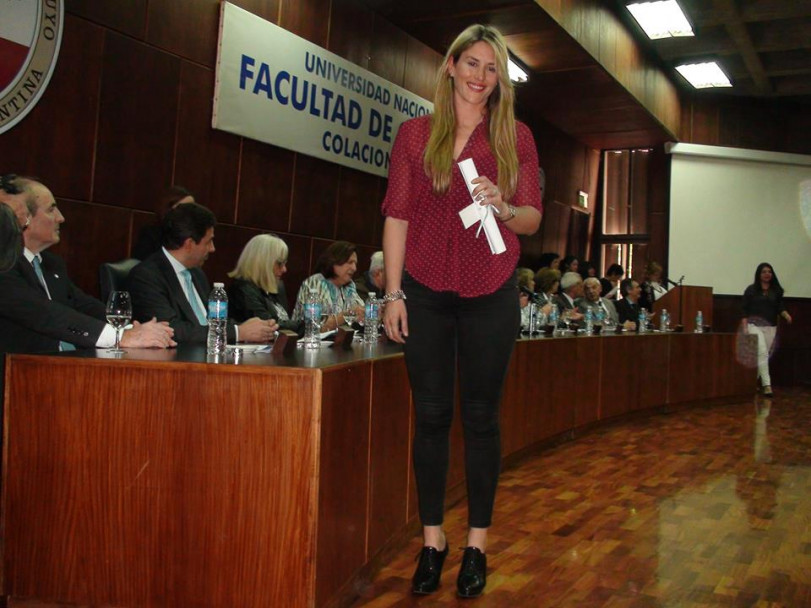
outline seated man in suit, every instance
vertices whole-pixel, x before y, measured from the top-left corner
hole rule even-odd
[[[385,294],[385,281],[384,260],[382,251],[377,251],[371,257],[369,270],[359,278],[355,280],[355,284],[358,295],[365,301],[368,299],[370,292],[374,292],[379,300]]]
[[[623,298],[616,303],[616,308],[620,322],[627,329],[631,331],[636,330],[639,317],[640,309],[638,301],[641,294],[641,288],[638,282],[632,279],[624,279],[620,284],[620,291]]]
[[[568,314],[570,319],[575,321],[580,320],[584,317],[575,307],[575,300],[583,296],[583,280],[580,274],[576,272],[570,271],[563,274],[560,284],[560,292],[554,298],[554,302],[558,307],[560,315]]]
[[[207,300],[211,289],[208,280],[201,268],[210,253],[215,251],[213,239],[216,220],[211,210],[196,203],[186,203],[175,207],[165,215],[162,225],[162,249],[137,265],[130,273],[130,292],[132,296],[134,318],[141,319],[155,317],[161,321],[166,321],[174,330],[177,343],[206,344],[208,329],[206,312]],[[229,318],[227,328],[228,342],[269,342],[278,326],[274,319],[264,320],[254,317],[239,325]]]
[[[0,291],[3,295],[0,307],[0,351],[34,353],[73,350],[77,347],[111,347],[115,342],[115,329],[105,322],[105,304],[86,294],[69,280],[64,261],[45,249],[60,241],[60,226],[65,221],[50,190],[36,180],[14,176],[12,181],[5,180],[0,191],[0,200],[8,204],[23,202],[30,215],[30,222],[23,234],[24,253],[9,272],[0,274]],[[143,324],[135,323],[132,328],[123,332],[121,345],[128,348],[143,347],[175,347],[172,328],[153,320]]]
[[[600,296],[602,287],[599,279],[595,277],[589,277],[584,281],[583,286],[585,295],[576,302],[578,311],[585,315],[586,311],[592,309],[593,318],[596,320],[598,313],[602,311],[606,320],[615,326],[618,322],[618,315],[613,302]]]

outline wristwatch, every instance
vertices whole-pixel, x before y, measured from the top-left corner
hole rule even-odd
[[[513,205],[508,203],[507,208],[508,206],[508,211],[509,217],[502,217],[503,213],[499,213],[499,219],[502,219],[503,222],[506,222],[514,218],[517,214],[517,208]]]

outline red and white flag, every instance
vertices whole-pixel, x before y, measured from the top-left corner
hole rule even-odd
[[[24,65],[30,49],[35,39],[39,4],[38,0],[0,0],[0,93],[4,90],[15,78]]]

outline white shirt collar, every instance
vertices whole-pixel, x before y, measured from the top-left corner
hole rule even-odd
[[[41,256],[40,254],[36,254],[31,251],[26,247],[25,249],[24,247],[24,255],[26,259],[27,259],[29,263],[33,264],[33,259],[38,256],[41,260]]]
[[[162,251],[172,266],[176,274],[180,275],[184,271],[188,269],[179,261],[164,247],[162,247]]]

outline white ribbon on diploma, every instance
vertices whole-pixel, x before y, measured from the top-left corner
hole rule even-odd
[[[500,254],[506,251],[506,247],[490,205],[480,205],[476,200],[460,211],[459,215],[466,230],[475,223],[480,222],[476,238],[483,228],[492,254]],[[468,158],[457,163],[471,195],[476,186],[471,181],[479,176],[472,158]]]

